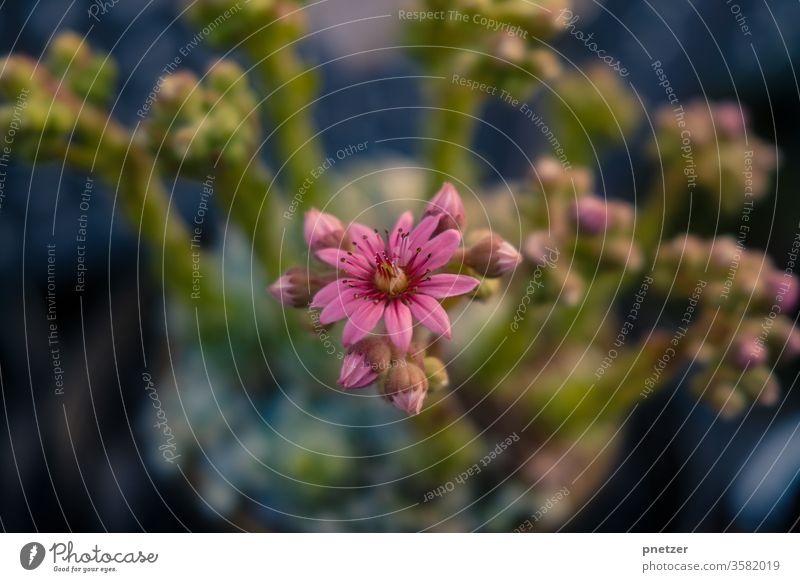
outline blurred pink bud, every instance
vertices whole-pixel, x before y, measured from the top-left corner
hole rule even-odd
[[[727,102],[716,105],[713,110],[713,115],[716,126],[721,135],[731,138],[735,138],[744,134],[747,121],[747,114],[735,103]]]
[[[738,260],[742,253],[742,248],[738,246],[734,238],[728,234],[715,239],[713,243],[713,248],[711,252],[711,262],[716,266],[720,268],[728,269],[734,260]]]
[[[366,338],[351,347],[344,359],[339,378],[338,383],[346,389],[352,389],[361,388],[373,383],[384,372],[390,367],[392,355],[391,348],[387,342],[380,338]]]
[[[793,275],[789,275],[781,271],[772,271],[766,275],[765,279],[767,292],[771,301],[780,301],[782,310],[787,311],[793,310],[797,305],[800,298],[800,286],[797,278]]]
[[[424,213],[423,218],[430,216],[440,216],[440,220],[437,231],[440,232],[450,229],[462,230],[466,223],[466,216],[464,207],[460,196],[455,188],[451,183],[445,182],[441,188],[428,204]]]
[[[325,281],[301,267],[292,267],[267,289],[274,298],[284,305],[298,308],[307,306],[316,292],[321,288]]]
[[[752,368],[766,363],[769,355],[767,348],[764,343],[753,337],[740,338],[733,346],[733,358],[735,365],[743,369],[748,367]]]
[[[508,61],[512,63],[522,63],[526,56],[530,54],[527,44],[522,38],[502,33],[495,36],[492,42],[492,54],[504,61]]]
[[[793,359],[800,356],[800,332],[796,328],[792,327],[788,335],[784,348],[783,356],[788,359]]]
[[[482,276],[492,278],[499,277],[513,270],[522,260],[522,256],[513,246],[498,235],[489,235],[468,249],[465,254],[464,262]]]
[[[763,386],[761,391],[758,395],[757,400],[758,403],[765,406],[773,406],[777,404],[780,399],[780,386],[776,378],[770,377]]]
[[[566,179],[563,166],[555,159],[550,157],[545,157],[536,161],[533,170],[533,176],[534,183],[542,188],[546,192],[552,189],[559,188],[563,186]]]
[[[524,244],[523,251],[527,259],[536,266],[552,266],[557,262],[559,255],[558,249],[551,247],[551,238],[544,232],[536,232],[528,236]]]
[[[344,226],[338,218],[330,214],[322,212],[315,208],[313,208],[306,212],[304,223],[304,237],[307,245],[313,251],[325,248],[336,248],[340,246],[344,235]]]
[[[580,232],[590,235],[596,235],[605,232],[609,222],[607,204],[602,200],[594,196],[586,196],[577,201],[574,205],[572,218]]]
[[[383,385],[383,394],[393,405],[410,415],[415,415],[419,413],[428,390],[428,381],[423,370],[415,364],[404,361],[394,365],[389,369]]]

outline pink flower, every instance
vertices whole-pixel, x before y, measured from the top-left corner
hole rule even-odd
[[[354,222],[348,230],[352,250],[337,248],[326,248],[316,251],[316,257],[339,270],[339,278],[321,289],[313,298],[310,307],[320,309],[320,323],[326,325],[343,319],[347,320],[343,334],[343,345],[350,346],[370,333],[381,320],[385,321],[386,330],[393,344],[402,351],[407,351],[410,345],[414,318],[437,335],[451,337],[450,320],[437,299],[465,294],[476,288],[480,282],[471,277],[453,274],[432,274],[448,263],[460,244],[461,236],[457,230],[450,229],[432,237],[439,224],[439,216],[427,216],[412,230],[413,219],[410,212],[405,212],[385,240],[378,232]]]

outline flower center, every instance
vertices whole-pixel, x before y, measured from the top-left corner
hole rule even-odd
[[[408,288],[408,280],[406,275],[402,268],[401,268],[394,263],[382,262],[377,267],[374,277],[374,282],[378,290],[390,296],[396,296],[401,294]]]

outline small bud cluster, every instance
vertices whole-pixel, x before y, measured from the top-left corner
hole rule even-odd
[[[554,36],[565,28],[565,23],[559,16],[562,10],[569,8],[572,4],[572,0],[541,0],[537,2],[510,2],[506,0],[425,0],[421,7],[432,13],[445,13],[446,17],[433,22],[443,22],[451,24],[452,32],[457,33],[456,28],[471,29],[458,33],[467,40],[480,38],[480,32],[485,33],[486,28],[499,27],[501,23],[510,32],[503,32],[508,36],[543,38]],[[451,16],[448,11],[458,12],[459,18]]]
[[[260,141],[259,123],[252,117],[257,99],[249,87],[243,70],[232,61],[220,60],[213,64],[202,81],[189,71],[178,71],[162,77],[149,110],[150,115],[144,125],[150,148],[160,153],[159,157],[189,177],[204,177],[209,166],[220,160],[232,164],[247,165]]]
[[[779,362],[800,356],[800,334],[788,316],[797,306],[800,295],[800,283],[795,276],[775,267],[770,258],[761,252],[746,249],[730,236],[704,240],[694,235],[682,235],[659,248],[654,276],[655,284],[662,292],[683,296],[691,296],[700,281],[706,287],[698,302],[700,314],[696,326],[701,331],[687,339],[687,357],[705,366],[704,371],[694,377],[692,383],[695,390],[726,415],[733,415],[742,411],[750,401],[771,405],[778,399],[779,387],[770,372]]]
[[[658,283],[672,288],[673,292],[689,294],[700,278],[708,281],[708,298],[713,300],[713,305],[735,312],[740,312],[743,304],[751,312],[765,313],[776,304],[780,304],[782,313],[793,310],[800,294],[797,277],[776,267],[771,259],[761,251],[746,248],[739,239],[726,235],[711,239],[704,239],[692,234],[677,237],[659,247],[654,273]]]
[[[302,2],[295,0],[250,0],[246,3],[239,0],[196,0],[188,4],[188,17],[199,27],[204,27],[211,23],[216,23],[210,34],[211,41],[219,45],[239,45],[244,38],[249,42],[254,42],[257,35],[268,34],[283,40],[299,36],[300,32],[305,26],[305,13]]]
[[[565,169],[553,158],[543,158],[535,164],[532,177],[534,189],[541,194],[542,205],[531,210],[537,218],[536,227],[524,241],[523,252],[527,260],[537,268],[548,267],[541,277],[546,281],[544,297],[557,293],[560,300],[570,304],[577,304],[583,295],[587,278],[593,277],[597,271],[639,271],[643,263],[642,252],[633,239],[634,213],[631,205],[623,201],[607,200],[592,193],[591,177],[583,168]],[[564,253],[575,258],[562,264],[554,262],[554,257]]]
[[[642,106],[626,80],[604,63],[596,63],[584,69],[568,72],[560,76],[556,84],[556,89],[559,99],[553,103],[554,115],[560,129],[559,139],[565,143],[565,148],[572,144],[580,147],[568,148],[577,155],[582,151],[591,153],[599,141],[603,144],[620,144],[639,124],[642,118]],[[589,161],[584,153],[583,159],[577,160],[585,163]]]
[[[742,210],[742,193],[752,202],[764,196],[767,191],[771,174],[777,165],[776,149],[746,130],[747,112],[733,102],[712,103],[696,99],[685,106],[666,106],[655,113],[658,146],[650,152],[664,164],[665,172],[685,188],[701,187],[708,197],[709,207],[715,210],[720,206],[725,214],[734,214]]]
[[[108,104],[114,92],[117,79],[117,68],[115,62],[104,52],[90,48],[85,39],[73,32],[64,32],[54,38],[48,49],[46,65],[50,73],[54,78],[63,80],[74,95],[94,105],[100,106]]]
[[[435,68],[445,67],[463,78],[478,80],[494,90],[496,98],[501,87],[510,99],[525,99],[537,81],[551,82],[561,74],[561,64],[552,51],[540,47],[539,39],[555,36],[566,24],[559,16],[562,10],[572,5],[571,0],[546,0],[538,2],[511,2],[492,0],[475,1],[425,0],[419,10],[436,17],[423,19],[407,29],[412,43],[433,47],[425,52],[417,50],[414,54]],[[449,46],[469,47],[469,51],[454,53],[433,48],[439,45],[442,38],[447,38]]]
[[[105,105],[110,99],[115,88],[117,73],[115,63],[104,53],[93,50],[75,33],[64,32],[55,37],[48,47],[42,63],[23,55],[12,55],[0,60],[0,97],[6,104],[0,105],[0,128],[15,124],[16,138],[15,148],[22,154],[42,160],[58,154],[58,145],[64,146],[70,138],[78,142],[84,137],[82,122],[100,124],[106,117],[105,113],[99,113],[97,107]],[[99,133],[103,127],[96,127]]]

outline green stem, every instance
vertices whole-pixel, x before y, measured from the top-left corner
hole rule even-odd
[[[636,226],[636,239],[646,257],[652,257],[661,241],[671,234],[671,229],[679,212],[684,209],[690,191],[680,185],[682,174],[667,166],[663,174],[664,178],[663,189],[658,183],[654,184],[645,202],[641,206]]]
[[[285,164],[281,172],[281,180],[292,197],[298,193],[312,171],[325,160],[318,143],[317,134],[309,105],[316,89],[316,79],[312,71],[305,66],[293,50],[294,36],[276,27],[273,34],[256,36],[244,46],[246,51],[255,63],[255,69],[265,87],[272,87],[273,91],[263,102],[269,128],[274,128],[274,135],[281,164]],[[299,207],[306,208],[319,204],[320,193],[325,191],[324,178],[319,178],[303,194]]]
[[[77,117],[76,131],[81,137],[81,144],[63,144],[63,155],[67,162],[87,172],[95,172],[119,194],[120,206],[134,227],[139,229],[154,256],[153,264],[157,277],[181,303],[200,305],[213,314],[221,304],[218,271],[216,264],[201,256],[200,249],[191,249],[190,236],[185,224],[177,214],[169,211],[169,197],[162,184],[153,158],[136,143],[133,135],[98,111],[91,108],[84,108]],[[203,269],[202,290],[194,288],[197,283],[194,271],[198,263]]]
[[[269,170],[259,160],[246,165],[233,165],[221,163],[218,167],[217,174],[220,180],[219,192],[222,199],[228,206],[231,216],[251,242],[256,259],[266,277],[270,279],[278,275],[278,264],[280,244],[280,231],[274,227],[275,198],[277,194]]]
[[[470,417],[466,414],[452,394],[431,394],[425,407],[420,414],[409,419],[416,432],[420,435],[422,448],[423,462],[427,464],[436,463],[431,469],[443,479],[458,474],[471,466],[491,450]]]
[[[431,187],[434,192],[442,180],[442,176],[455,176],[458,180],[468,183],[475,178],[475,165],[470,155],[470,148],[475,121],[483,100],[478,93],[444,80],[445,85],[434,108],[430,109],[426,126],[430,138],[427,157],[429,166],[434,172],[431,177]]]

